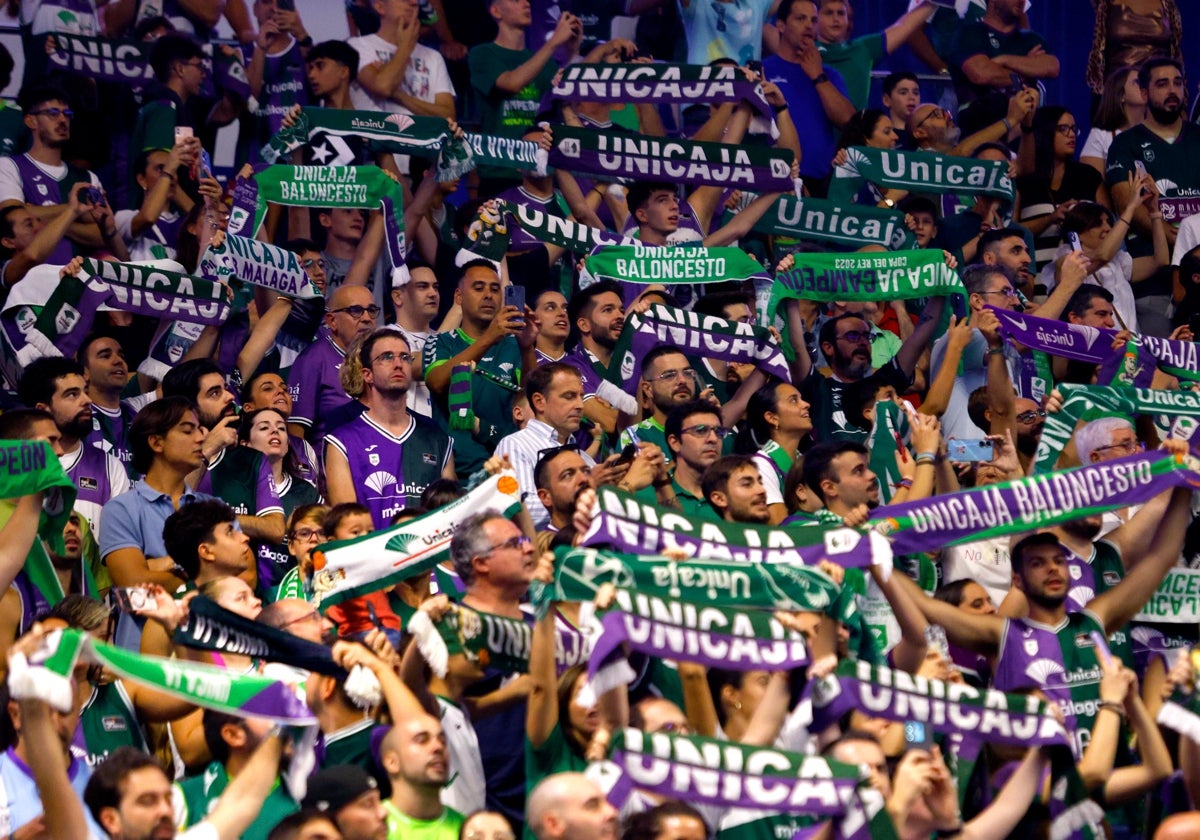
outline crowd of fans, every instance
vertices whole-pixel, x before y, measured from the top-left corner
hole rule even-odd
[[[7,668],[0,756],[0,836],[15,838],[239,838],[663,840],[818,837],[1200,837],[1200,729],[1159,723],[1195,689],[1200,541],[1193,482],[1162,484],[1144,496],[1092,489],[1116,477],[1191,471],[1200,319],[1200,128],[1189,119],[1177,0],[1096,0],[1088,115],[1046,100],[1066,32],[1030,32],[1024,0],[916,1],[882,33],[855,33],[852,0],[489,0],[480,16],[449,0],[347,0],[348,40],[322,38],[289,0],[22,0],[21,95],[0,109],[0,335],[4,386],[0,419],[0,659]],[[489,144],[555,155],[557,133],[587,139],[667,137],[783,156],[794,187],[619,177],[483,152]],[[854,706],[830,721],[821,709],[853,673],[938,698],[969,690],[992,708],[1026,696],[1060,741],[994,737],[917,712]],[[804,653],[790,668],[750,668],[738,657],[656,654],[609,618],[638,615],[637,598],[659,598],[689,634],[688,610],[728,609],[745,646],[788,638]],[[747,96],[589,101],[556,92],[572,64],[611,70],[669,63],[749,85]],[[273,201],[250,229],[240,195],[282,181],[354,180],[353,171],[380,173],[403,203]],[[764,757],[795,756],[806,784],[849,771],[855,804],[735,804],[734,778],[771,793]],[[992,526],[1008,487],[1030,494],[1089,467],[1091,503],[1056,511],[1052,495],[1027,508],[1026,528]],[[709,272],[662,284],[599,270],[618,251],[638,266],[666,253],[713,254]],[[402,154],[334,125],[339,110],[352,125],[441,126],[440,145]],[[864,258],[884,256],[943,279],[923,286],[862,285]],[[817,213],[894,224],[895,236],[848,241],[803,220]],[[711,555],[713,544],[794,549],[737,592],[747,560]],[[945,513],[917,552],[891,551],[915,502]],[[67,478],[33,488],[19,479],[48,445]],[[236,124],[236,174],[212,166],[218,130]],[[927,74],[871,72],[904,45],[930,69]],[[86,652],[58,690],[53,663],[69,638]],[[767,584],[784,566],[806,584],[806,604]],[[708,595],[662,583],[703,562]],[[746,339],[737,351],[690,343],[703,329]],[[737,248],[761,269],[731,277],[717,270]],[[445,177],[451,149],[475,146],[478,163]],[[597,246],[584,248],[532,220],[551,217]],[[999,188],[952,180],[953,168],[997,175]],[[177,317],[210,287],[215,315]],[[292,293],[247,271],[302,276]],[[869,562],[848,563],[839,539],[869,548]],[[843,284],[835,291],[794,281],[806,272]],[[320,125],[278,156],[278,137]],[[649,343],[635,341],[654,322],[675,325]],[[245,698],[283,686],[270,708]],[[239,45],[213,43],[223,18]]]

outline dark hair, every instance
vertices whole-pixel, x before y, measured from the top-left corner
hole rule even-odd
[[[163,772],[161,767],[154,757],[133,746],[125,745],[115,750],[95,768],[85,788],[83,799],[96,823],[100,824],[101,812],[106,808],[119,808],[125,779],[131,773],[151,767]]]
[[[959,273],[968,295],[975,294],[980,294],[986,290],[989,279],[995,275],[1001,275],[1008,279],[1011,284],[1013,278],[1011,273],[1006,266],[998,263],[994,264],[977,263],[964,267]]]
[[[836,344],[838,333],[837,325],[842,321],[850,319],[857,320],[867,324],[870,329],[870,323],[863,315],[852,313],[846,313],[827,320],[822,326],[819,331],[818,338],[819,345],[831,344],[832,345]]]
[[[155,455],[149,444],[150,436],[164,436],[190,412],[198,416],[198,409],[191,399],[181,396],[165,396],[144,406],[136,415],[130,425],[128,439],[134,470],[144,476],[149,470]]]
[[[1023,574],[1025,559],[1025,553],[1028,549],[1045,546],[1062,547],[1057,535],[1047,532],[1038,532],[1025,537],[1012,546],[1010,553],[1011,564],[1013,572],[1017,574]]]
[[[24,87],[18,92],[17,103],[23,113],[29,114],[45,103],[52,101],[70,102],[69,97],[63,89],[56,85],[41,83],[34,83]]]
[[[649,201],[653,193],[661,191],[667,191],[675,194],[677,190],[676,186],[670,182],[660,181],[637,181],[628,187],[627,198],[627,206],[631,215],[640,209]]]
[[[1073,232],[1077,234],[1098,227],[1106,221],[1111,225],[1113,218],[1112,212],[1102,205],[1092,201],[1079,201],[1068,211],[1064,215],[1062,223],[1062,240],[1065,244],[1067,234]]]
[[[882,95],[890,96],[897,85],[902,81],[908,80],[919,84],[919,80],[915,73],[908,71],[897,71],[888,74],[881,83]]]
[[[701,477],[702,497],[711,505],[711,495],[715,492],[726,492],[730,478],[735,471],[747,467],[757,470],[753,456],[744,454],[731,454],[722,456],[705,469]]]
[[[582,376],[577,368],[564,362],[551,362],[536,367],[528,376],[525,383],[525,393],[532,409],[532,398],[536,393],[544,396],[548,394],[550,387],[555,376],[560,373],[572,375],[582,380]]]
[[[976,582],[971,578],[964,578],[941,585],[933,594],[934,598],[955,607],[960,607],[964,599],[964,593],[966,585]]]
[[[794,6],[797,2],[807,2],[813,4],[819,11],[820,3],[816,0],[781,0],[776,13],[776,17],[778,21],[785,21],[790,15]]]
[[[311,823],[318,820],[327,822],[336,827],[336,823],[332,816],[328,813],[312,809],[304,809],[297,812],[290,814],[279,821],[267,836],[267,840],[296,840],[301,829],[305,828]]]
[[[466,493],[455,479],[438,478],[428,484],[419,499],[420,506],[428,510],[434,510],[462,497]]]
[[[648,367],[655,363],[664,356],[673,354],[687,356],[678,347],[673,345],[662,344],[655,347],[644,356],[642,363],[642,380],[646,379],[645,373]]]
[[[15,61],[9,50],[0,43],[0,89],[7,88],[11,81],[13,71],[15,67]]]
[[[1060,105],[1049,105],[1036,110],[1032,123],[1032,129],[1034,144],[1034,169],[1032,174],[1040,180],[1048,184],[1053,174],[1056,161],[1055,156],[1055,144],[1058,123],[1063,116],[1071,114],[1069,109]]]
[[[664,422],[664,435],[667,439],[674,437],[679,438],[685,422],[691,417],[698,414],[710,414],[720,418],[720,410],[707,400],[695,399],[674,406],[667,415]]]
[[[1162,67],[1173,67],[1182,75],[1184,71],[1183,65],[1178,61],[1174,59],[1162,56],[1149,58],[1140,65],[1138,69],[1138,83],[1141,88],[1148,89],[1150,85],[1151,75],[1153,71]]]
[[[196,269],[199,263],[200,253],[199,240],[196,229],[206,211],[204,202],[197,202],[185,216],[183,222],[178,231],[176,242],[176,261],[183,265],[190,270]]]
[[[57,380],[73,374],[83,377],[83,368],[73,359],[57,356],[46,356],[34,360],[27,365],[20,378],[17,390],[20,401],[28,407],[34,407],[39,403],[49,404],[57,388]]]
[[[225,378],[221,368],[209,358],[199,358],[180,363],[167,372],[161,381],[162,393],[164,397],[175,396],[182,396],[194,402],[200,394],[200,382],[203,377],[210,374],[220,375],[223,383]]]
[[[348,502],[333,506],[326,514],[322,523],[322,529],[328,539],[334,539],[334,533],[343,520],[352,515],[371,514],[368,508],[356,502]]]
[[[740,690],[744,683],[745,671],[709,667],[706,673],[706,679],[710,695],[720,724],[724,727],[727,723],[727,717],[721,701],[721,694],[724,687],[729,686]]]
[[[974,425],[985,432],[989,430],[990,424],[986,414],[990,409],[990,403],[987,392],[987,385],[977,387],[971,392],[968,398],[967,410],[969,418]]]
[[[264,412],[276,413],[283,420],[286,426],[287,418],[277,408],[269,407],[264,407],[241,415],[238,426],[238,436],[239,442],[248,446],[252,428],[258,416]],[[283,472],[294,480],[306,481],[307,479],[296,454],[289,443],[284,453],[282,462]]]
[[[1073,293],[1064,306],[1060,321],[1067,321],[1069,315],[1074,315],[1081,319],[1091,307],[1092,302],[1095,298],[1100,298],[1111,304],[1114,300],[1112,293],[1103,287],[1092,283],[1084,283]],[[1181,275],[1183,264],[1181,259]]]
[[[879,400],[878,395],[879,391],[889,386],[890,382],[882,382],[873,378],[869,378],[847,384],[842,396],[843,413],[848,425],[869,432],[872,423],[867,418],[865,413],[868,409],[872,409]]]
[[[657,840],[662,829],[663,821],[672,817],[697,819],[708,830],[707,824],[700,812],[685,802],[677,800],[668,800],[652,808],[632,815],[626,822],[621,840]]]
[[[927,213],[937,221],[940,219],[940,212],[938,206],[930,199],[924,196],[909,196],[898,203],[898,207],[904,214]]]
[[[230,744],[225,740],[222,730],[226,724],[244,727],[244,717],[229,714],[206,708],[202,714],[202,730],[205,743],[214,760],[225,766],[229,760],[231,752]]]
[[[802,486],[806,486],[804,480],[804,456],[798,456],[793,463],[784,479],[783,488],[784,502],[789,515],[797,513],[800,508],[795,492]]]
[[[547,489],[549,485],[549,479],[547,475],[551,463],[560,455],[567,452],[582,453],[576,444],[566,444],[561,446],[546,449],[541,451],[535,464],[533,476],[535,489]]]
[[[356,80],[360,62],[360,58],[357,51],[341,40],[328,40],[317,44],[310,49],[304,59],[306,66],[320,59],[329,59],[349,68],[349,80],[352,84]]]
[[[469,271],[476,268],[485,268],[495,275],[499,276],[499,272],[495,264],[490,260],[483,258],[475,258],[467,261],[459,268],[458,277],[456,282],[456,286],[461,283]]]
[[[363,369],[369,369],[375,345],[382,339],[393,339],[403,341],[408,347],[409,343],[406,336],[398,330],[386,327],[382,327],[375,330],[362,339],[358,352],[360,362]],[[409,346],[410,352],[413,347]]]
[[[161,15],[149,17],[144,19],[135,24],[129,36],[132,40],[139,41],[144,41],[149,33],[159,29],[166,28],[169,33],[178,31],[177,29],[169,18]]]
[[[734,290],[717,292],[706,294],[696,300],[693,306],[693,311],[701,315],[708,315],[725,318],[724,311],[726,307],[739,304],[745,305],[754,311],[754,298],[752,293]]]
[[[15,237],[15,228],[11,220],[12,215],[18,210],[27,210],[25,203],[17,203],[0,208],[0,239],[11,238]],[[16,253],[15,249],[0,244],[0,257],[6,259],[10,258]]]
[[[1092,127],[1112,132],[1116,132],[1126,124],[1126,116],[1124,108],[1124,88],[1127,83],[1129,75],[1138,73],[1138,67],[1122,67],[1108,74],[1104,81],[1099,102],[1092,120]]]
[[[29,440],[32,436],[34,423],[41,421],[54,422],[53,416],[48,412],[42,409],[32,408],[16,408],[5,410],[0,416],[0,440]]]
[[[163,541],[168,555],[187,573],[189,580],[194,580],[200,571],[199,544],[214,541],[216,527],[224,523],[235,522],[237,515],[231,506],[217,499],[204,499],[182,505],[166,519],[163,530]]]
[[[572,334],[578,334],[576,323],[580,317],[590,317],[591,312],[595,299],[604,293],[612,293],[623,299],[621,286],[615,281],[611,280],[604,280],[592,284],[581,290],[572,296],[568,303],[568,317]]]
[[[570,667],[559,676],[556,685],[556,698],[561,732],[568,744],[571,751],[581,758],[587,744],[587,739],[570,724],[570,715],[571,695],[576,682],[582,678],[586,678],[587,662],[580,662]]]
[[[298,255],[306,251],[317,252],[321,250],[313,240],[305,238],[294,238],[284,243],[282,247],[286,250]]]
[[[880,120],[886,120],[890,123],[890,118],[887,113],[880,109],[871,108],[855,112],[843,127],[841,134],[837,142],[837,148],[841,149],[853,146],[866,146],[871,135]]]
[[[979,236],[977,247],[977,253],[980,255],[991,250],[992,246],[1012,238],[1019,238],[1024,241],[1023,233],[1018,229],[1010,227],[1001,227],[987,230]]]
[[[45,618],[56,618],[66,622],[72,628],[90,632],[106,625],[112,613],[104,603],[96,599],[80,594],[72,593],[64,596],[62,600],[53,606],[47,614]]]
[[[825,503],[826,499],[820,485],[825,480],[834,478],[833,461],[845,453],[852,453],[868,456],[870,451],[860,443],[843,440],[830,440],[816,444],[805,453],[803,473],[805,484]]]
[[[772,428],[766,418],[766,413],[777,413],[779,404],[778,387],[786,383],[781,380],[771,379],[752,394],[747,402],[746,412],[747,426],[749,430],[750,440],[754,450],[759,449],[772,439]]]
[[[1193,276],[1200,274],[1200,245],[1190,250],[1181,257],[1179,265],[1179,273],[1180,281],[1186,289]]]
[[[170,33],[162,36],[154,42],[150,50],[149,62],[157,80],[165,85],[170,78],[173,64],[206,58],[201,48],[190,36],[176,33]]]
[[[86,367],[91,345],[100,340],[105,339],[111,339],[117,342],[123,352],[124,348],[118,336],[107,330],[94,330],[86,335],[76,352],[75,358],[81,367]]]
[[[1012,160],[1012,151],[1008,147],[1001,143],[995,142],[982,143],[972,151],[970,157],[975,158],[979,158],[982,153],[988,151],[996,151],[1005,155],[1005,159]]]

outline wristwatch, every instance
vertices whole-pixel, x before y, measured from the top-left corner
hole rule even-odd
[[[816,77],[812,81],[814,86],[829,81],[828,75],[823,71]]]

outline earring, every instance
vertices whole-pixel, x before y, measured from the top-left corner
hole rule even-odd
[[[742,709],[742,705],[739,700],[738,702],[735,702],[734,706],[735,710],[739,711]]]

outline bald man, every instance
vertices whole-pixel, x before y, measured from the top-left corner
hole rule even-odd
[[[325,432],[355,417],[345,410],[353,402],[341,386],[338,372],[349,346],[358,338],[376,328],[380,309],[370,291],[365,286],[345,285],[335,290],[327,300],[323,328],[319,330],[315,341],[298,356],[290,371],[288,386],[293,398],[293,410],[288,422],[289,432],[317,445],[323,438]]]
[[[441,722],[429,714],[412,714],[404,717],[386,733],[380,748],[380,762],[391,780],[392,795],[384,804],[387,815],[389,837],[409,837],[414,836],[436,840],[457,840],[464,816],[443,805],[439,796],[449,777],[450,757],[445,734]]]
[[[528,826],[538,840],[615,840],[618,834],[618,812],[608,801],[598,786],[580,773],[558,773],[545,778],[535,787],[528,800],[526,812]]]
[[[1170,815],[1160,824],[1154,835],[1153,840],[1191,840],[1200,836],[1200,811],[1192,811]]]

